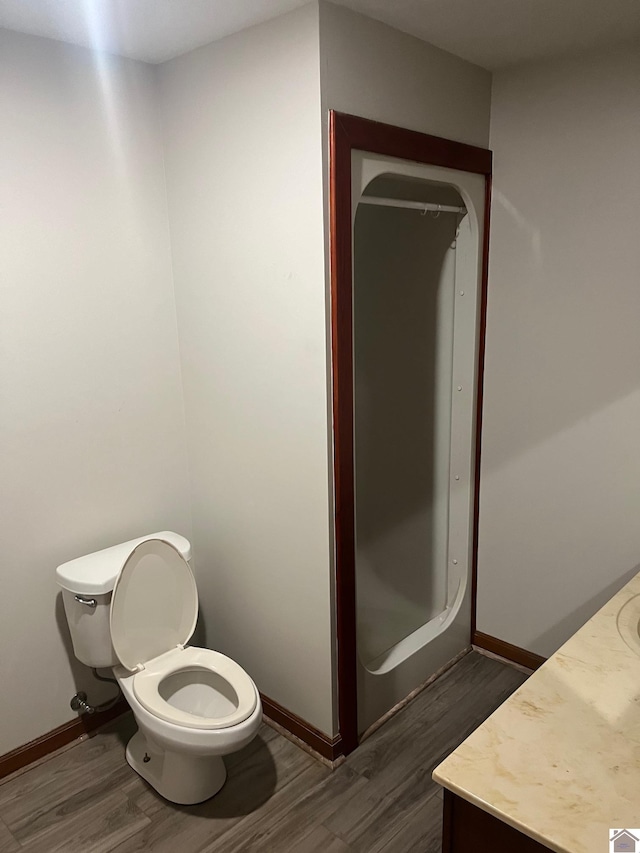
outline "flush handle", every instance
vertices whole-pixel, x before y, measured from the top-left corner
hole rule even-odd
[[[94,598],[87,598],[79,595],[75,595],[75,600],[80,603],[85,605],[93,609],[97,607],[97,600]]]

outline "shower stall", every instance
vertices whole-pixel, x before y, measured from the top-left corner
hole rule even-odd
[[[352,642],[351,676],[357,713],[351,715],[356,740],[469,647],[471,639],[473,550],[477,452],[476,438],[484,258],[484,215],[486,199],[486,172],[455,169],[351,148],[350,153],[350,306],[334,288],[334,314],[344,325],[334,324],[334,360],[347,361],[341,342],[349,344],[351,388],[345,371],[337,373],[339,406],[334,406],[336,449],[338,578],[347,574],[352,587],[338,584],[339,656],[342,624],[342,689],[346,684],[344,660]],[[350,625],[345,605],[351,591],[352,634],[343,630]],[[341,482],[351,474],[351,493]],[[343,695],[343,718],[348,717]]]
[[[459,186],[462,176],[446,176],[441,169],[390,163],[360,154],[353,173],[360,173],[361,193],[354,201],[353,252],[353,306],[356,628],[359,667],[358,726],[360,734],[470,644],[470,525],[472,517],[473,440],[478,282],[478,232],[472,186]],[[482,203],[484,182],[472,175],[478,184]]]

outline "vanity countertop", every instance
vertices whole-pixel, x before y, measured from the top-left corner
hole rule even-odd
[[[640,827],[640,639],[637,632],[640,619],[640,574],[630,581],[435,770],[432,777],[442,786],[557,853],[607,853],[610,828]]]

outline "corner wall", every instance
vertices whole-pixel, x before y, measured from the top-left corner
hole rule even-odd
[[[113,687],[102,685],[74,658],[54,573],[58,563],[158,529],[175,529],[190,537],[184,421],[169,248],[162,150],[152,67],[142,63],[118,59],[54,41],[0,30],[0,92],[3,120],[0,136],[0,193],[2,209],[2,292],[0,316],[0,458],[2,509],[0,537],[2,597],[0,679],[3,689],[0,755],[74,718],[68,700],[80,688],[96,703],[113,694]]]
[[[164,124],[170,220],[191,468],[195,563],[207,645],[230,655],[244,667],[265,694],[326,733],[333,734],[329,517],[320,90],[317,3],[186,54],[158,68]]]
[[[320,2],[320,54],[322,81],[322,112],[325,125],[328,110],[336,110],[418,131],[484,147],[488,147],[490,114],[491,76],[489,72],[416,38],[370,18],[329,2]]]
[[[542,655],[550,655],[637,570],[640,559],[640,369],[640,243],[638,239],[638,210],[640,206],[640,57],[635,47],[576,59],[532,64],[496,73],[493,88],[491,139],[495,162],[491,238],[483,433],[478,586],[478,630]]]

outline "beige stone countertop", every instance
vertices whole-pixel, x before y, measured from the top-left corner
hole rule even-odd
[[[640,573],[600,610],[434,771],[433,778],[442,786],[558,853],[607,853],[610,828],[640,828],[640,640],[637,629],[640,621]]]

